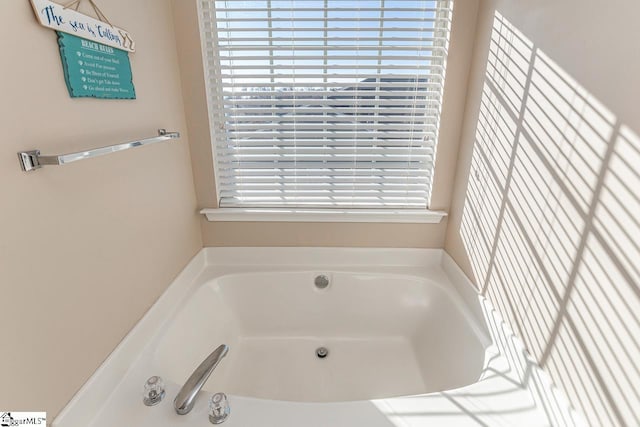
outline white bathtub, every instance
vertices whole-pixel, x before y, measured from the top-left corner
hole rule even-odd
[[[209,391],[223,391],[235,395],[288,401],[327,402],[362,400],[419,394],[452,389],[476,382],[481,375],[488,338],[479,335],[458,296],[437,282],[424,277],[398,274],[329,270],[305,271],[289,271],[283,270],[226,275],[204,282],[181,308],[159,341],[154,357],[158,372],[166,379],[175,383],[182,383],[197,365],[219,344],[228,344],[231,350],[205,388]],[[329,276],[331,286],[320,291],[314,284],[314,278],[321,274]],[[326,347],[330,354],[322,360],[315,355],[318,347]]]
[[[521,346],[484,299],[478,296],[447,255],[441,250],[230,248],[204,250],[198,255],[55,420],[55,427],[170,426],[208,426],[207,399],[218,390],[228,394],[233,415],[222,426],[332,426],[402,427],[436,425],[579,425],[579,420],[553,388],[544,374],[527,358]],[[181,416],[174,413],[172,400],[188,376],[207,355],[223,342],[231,348],[205,385],[191,413]],[[168,396],[157,406],[147,407],[141,403],[144,380],[154,374],[164,377]],[[314,287],[314,278],[321,274],[331,279],[326,290]],[[321,360],[315,353],[320,346],[329,349],[329,355]]]

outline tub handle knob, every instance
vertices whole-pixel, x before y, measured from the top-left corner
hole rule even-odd
[[[209,419],[212,424],[220,424],[226,420],[230,413],[230,408],[229,404],[228,399],[225,393],[220,392],[213,394],[211,398],[209,404]]]
[[[165,388],[164,383],[161,377],[157,376],[151,376],[146,382],[144,388],[144,394],[143,401],[146,406],[153,406],[159,403],[164,398],[165,394]]]

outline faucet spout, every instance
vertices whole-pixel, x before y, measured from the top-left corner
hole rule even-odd
[[[190,412],[194,405],[197,395],[213,371],[222,359],[227,355],[229,348],[226,344],[222,344],[211,353],[194,371],[182,387],[174,400],[174,407],[178,415],[184,415]]]

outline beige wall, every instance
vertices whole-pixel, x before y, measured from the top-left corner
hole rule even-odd
[[[2,23],[0,82],[0,119],[2,134],[0,145],[0,297],[1,310],[0,333],[0,407],[4,410],[46,410],[51,420],[132,327],[201,246],[180,85],[170,2],[154,0],[102,0],[99,5],[111,20],[131,32],[137,42],[138,53],[130,56],[138,98],[134,101],[70,99],[64,83],[55,33],[38,25],[28,1],[0,1]],[[164,143],[59,167],[49,167],[27,174],[19,169],[16,152],[36,147],[49,154],[68,152],[152,135],[161,127],[184,132],[179,143]]]
[[[201,222],[204,246],[366,246],[389,247],[443,247],[446,228],[446,220],[439,224],[370,224],[286,223],[208,222],[202,217]],[[202,60],[195,1],[174,0],[174,9],[180,65],[182,74],[186,113],[191,137],[192,160],[199,208],[211,208],[217,206],[212,158],[211,141],[205,92]],[[431,209],[448,211],[454,175],[470,59],[473,42],[478,0],[464,0],[455,6],[439,142]]]
[[[640,53],[637,21],[640,3],[630,0],[599,1],[572,0],[568,1],[482,0],[458,163],[458,169],[445,247],[524,340],[528,349],[593,425],[638,425],[640,421],[640,360],[640,268],[640,202],[639,198],[640,126],[637,103],[640,98]]]

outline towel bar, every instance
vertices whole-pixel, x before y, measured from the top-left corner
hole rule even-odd
[[[40,150],[34,150],[19,152],[18,155],[22,170],[26,172],[38,169],[45,165],[62,165],[80,160],[96,157],[145,145],[172,139],[176,139],[180,137],[179,132],[168,132],[164,129],[158,129],[158,136],[123,143],[89,150],[80,152],[58,155],[48,155],[44,156],[40,154]]]

